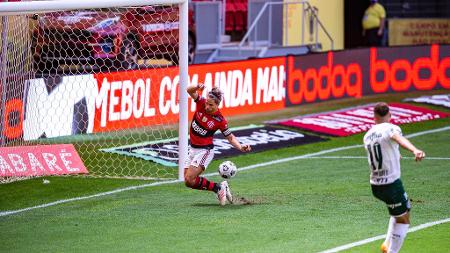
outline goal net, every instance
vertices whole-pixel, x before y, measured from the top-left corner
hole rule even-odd
[[[41,158],[50,152],[45,147],[72,144],[88,171],[88,176],[101,177],[150,179],[160,180],[182,178],[181,165],[186,156],[187,142],[187,96],[184,91],[188,81],[187,66],[194,56],[195,44],[195,35],[186,0],[94,0],[62,0],[58,1],[36,1],[0,3],[0,51],[0,115],[0,182],[8,182],[19,179],[52,174],[58,170],[58,159],[67,165],[68,161],[55,154],[50,161]]]

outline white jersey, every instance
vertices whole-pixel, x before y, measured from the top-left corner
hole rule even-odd
[[[380,185],[389,184],[400,178],[400,155],[398,143],[390,138],[396,133],[402,135],[401,128],[390,123],[381,123],[373,126],[364,136],[364,144],[367,152],[369,165],[371,173],[370,178],[370,183],[373,185]]]

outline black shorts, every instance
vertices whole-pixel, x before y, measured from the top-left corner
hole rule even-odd
[[[375,197],[380,200],[386,203],[388,210],[390,215],[395,216],[400,216],[407,212],[411,209],[411,205],[409,200],[407,194],[404,189],[402,183],[400,179],[398,179],[391,184],[383,185],[372,185],[372,192]]]
[[[373,47],[377,47],[381,46],[383,37],[378,35],[378,32],[379,28],[372,28],[374,29],[370,29],[366,30],[366,40],[367,46]]]

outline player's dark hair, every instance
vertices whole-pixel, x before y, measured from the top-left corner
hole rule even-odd
[[[213,87],[211,91],[209,92],[208,93],[208,98],[210,98],[214,100],[217,105],[221,105],[220,104],[223,98],[223,94],[219,87]]]
[[[374,114],[378,116],[382,117],[386,116],[389,112],[389,108],[388,104],[384,102],[379,102],[381,103],[377,103],[374,108]]]

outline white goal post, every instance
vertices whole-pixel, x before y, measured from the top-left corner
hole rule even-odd
[[[183,181],[184,175],[184,162],[187,158],[188,142],[188,97],[186,92],[186,88],[189,81],[188,72],[189,48],[188,50],[189,30],[189,17],[188,0],[56,0],[52,1],[33,1],[11,2],[0,2],[0,17],[26,15],[51,12],[105,8],[132,7],[141,7],[155,5],[178,5],[179,12],[179,25],[178,30],[179,34],[178,54],[179,84],[179,110],[178,127],[179,147],[178,151],[179,156],[178,163],[178,179]],[[3,62],[0,63],[0,66],[6,66],[5,57],[3,57]],[[19,143],[19,145],[28,145],[28,143]],[[0,143],[0,147],[5,146],[4,143]],[[8,146],[14,146],[18,144],[13,143]],[[7,29],[7,26],[3,25],[3,28]]]

